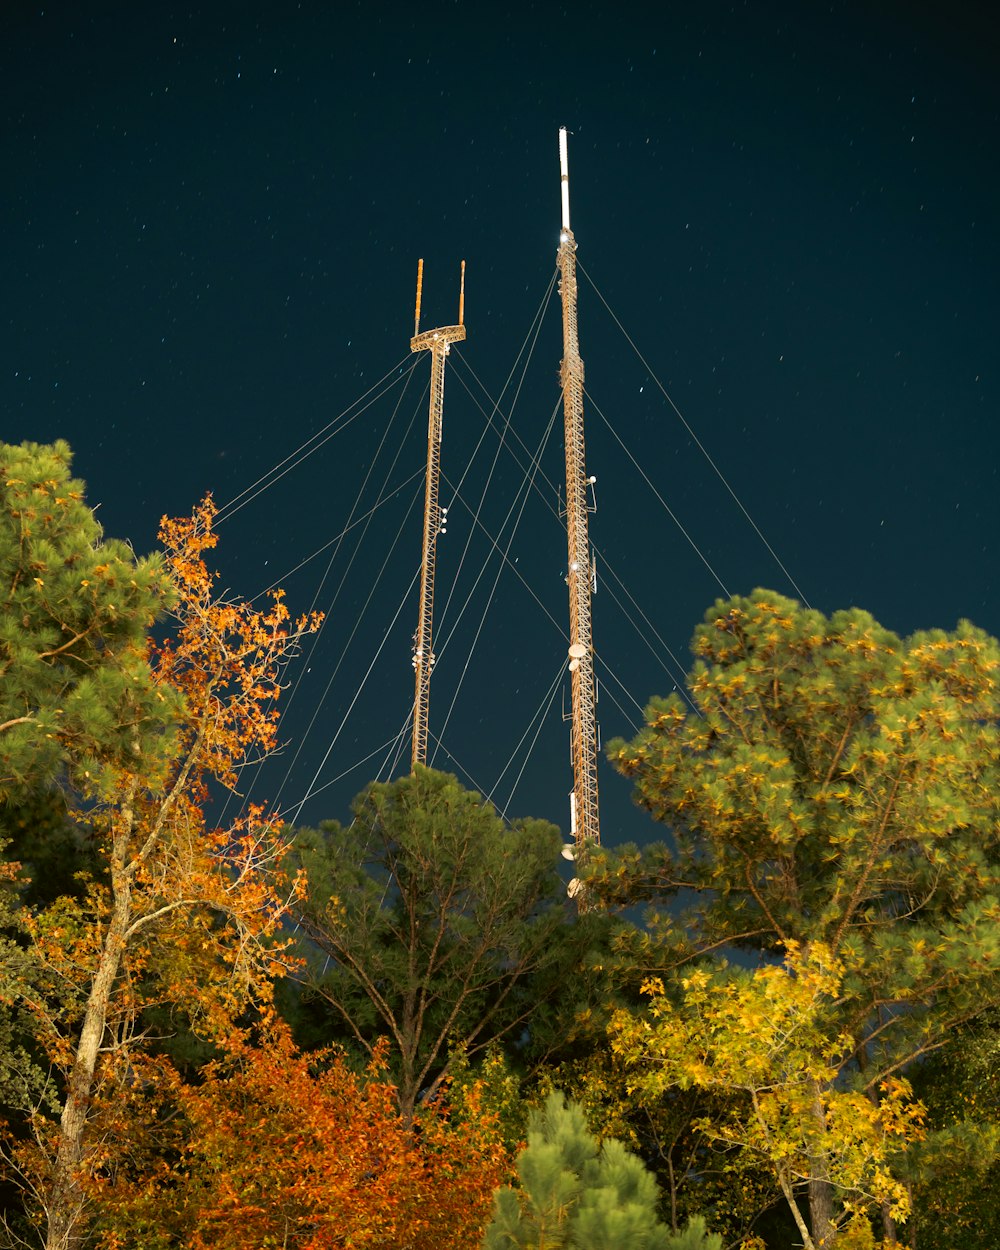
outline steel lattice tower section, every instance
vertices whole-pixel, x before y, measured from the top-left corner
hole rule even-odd
[[[564,414],[566,473],[566,506],[570,624],[570,660],[572,711],[571,749],[575,783],[571,798],[571,834],[576,844],[600,841],[598,800],[596,695],[592,630],[591,597],[593,572],[588,530],[588,488],[594,480],[586,476],[583,408],[584,366],[580,356],[577,311],[576,243],[570,227],[568,181],[567,130],[561,127],[559,134],[562,211],[562,225],[557,260],[560,277],[564,353],[561,368]]]
[[[462,260],[458,324],[419,332],[423,263],[420,259],[418,266],[414,332],[410,345],[413,352],[428,350],[431,354],[431,371],[422,555],[418,623],[414,638],[413,665],[415,671],[411,771],[419,764],[426,765],[430,682],[435,659],[432,648],[434,588],[437,538],[446,526],[446,511],[441,508],[439,498],[440,464],[443,418],[445,362],[452,342],[466,339],[464,323],[464,286],[465,264]]]

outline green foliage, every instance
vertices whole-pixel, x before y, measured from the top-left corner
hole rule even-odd
[[[690,1219],[686,1227],[678,1232],[670,1233],[665,1244],[668,1250],[722,1250],[723,1245],[722,1238],[717,1234],[710,1234],[707,1230],[706,1221],[702,1216],[694,1215]]]
[[[476,1063],[472,1065],[464,1053],[454,1053],[450,1056],[447,1098],[455,1113],[470,1120],[473,1103],[479,1115],[485,1114],[491,1117],[499,1137],[512,1159],[523,1142],[529,1109],[523,1093],[523,1082],[512,1069],[500,1043],[495,1041],[491,1043]]]
[[[107,778],[106,767],[131,756],[139,744],[164,735],[177,701],[155,689],[146,656],[146,631],[171,600],[169,583],[159,558],[138,559],[126,544],[106,540],[84,498],[82,483],[70,477],[71,452],[64,442],[0,446],[0,840],[19,867],[6,866],[0,888],[0,1096],[7,1107],[24,1110],[53,1102],[53,1092],[34,1056],[25,1011],[27,1002],[38,1003],[37,969],[22,935],[14,940],[22,917],[68,895],[83,896],[80,872],[100,877],[104,867],[79,818],[81,806],[96,797]],[[65,1010],[66,1004],[52,1003],[52,1011]]]
[[[544,1070],[539,1081],[545,1093],[560,1087],[585,1113],[589,1124],[600,1126],[602,1134],[614,1136],[646,1162],[664,1194],[663,1205],[674,1228],[701,1213],[706,1213],[726,1245],[740,1245],[759,1227],[767,1212],[775,1206],[773,1169],[753,1154],[717,1146],[706,1126],[730,1115],[734,1109],[733,1098],[718,1090],[639,1080],[634,1067],[607,1045],[606,1031],[603,1045],[578,1059],[567,1060]]]
[[[19,907],[17,886],[19,865],[0,859],[0,1106],[24,1110],[39,1105],[55,1107],[53,1087],[30,1044],[30,1029],[24,1002],[32,992],[37,970],[31,953],[15,940],[17,911]],[[0,858],[7,852],[6,842],[0,838]]]
[[[63,788],[56,784],[27,791],[0,807],[0,837],[9,839],[11,857],[20,862],[19,894],[22,905],[33,908],[45,907],[61,896],[82,896],[84,878],[100,878],[106,868],[97,852],[96,841],[84,821],[72,817]]]
[[[35,992],[38,968],[30,952],[15,939],[19,902],[18,864],[4,861],[7,850],[6,840],[0,836],[0,1164],[6,1163],[7,1148],[11,1141],[27,1132],[25,1113],[35,1107],[49,1113],[58,1112],[57,1090],[42,1056],[32,1042],[31,1022],[26,1003]],[[32,1233],[24,1213],[17,1174],[0,1165],[0,1244],[29,1244],[26,1236]],[[10,1242],[4,1240],[5,1234],[13,1238]]]
[[[696,663],[688,681],[695,712],[675,697],[650,704],[646,727],[632,743],[613,742],[608,751],[618,769],[635,780],[637,800],[670,829],[671,843],[643,851],[596,852],[587,870],[591,890],[613,902],[649,900],[672,905],[654,920],[644,954],[649,969],[673,973],[697,956],[727,946],[772,959],[795,944],[821,943],[844,968],[837,1004],[825,1023],[837,1072],[876,1100],[884,1077],[944,1041],[953,1027],[1000,997],[1000,644],[965,621],[954,632],[927,631],[902,640],[858,609],[825,616],[765,590],[715,604],[693,638]],[[818,1188],[826,1184],[823,1160],[815,1159],[809,1177],[815,1217],[828,1224]]]
[[[295,856],[310,880],[297,916],[311,955],[295,1010],[318,1042],[336,1031],[370,1060],[387,1046],[405,1123],[421,1123],[418,1100],[447,1082],[456,1123],[487,1115],[499,1154],[528,1135],[516,1189],[499,1190],[487,1250],[567,1246],[567,1250],[718,1250],[698,1217],[673,1234],[657,1218],[658,1189],[633,1149],[663,1176],[673,1225],[701,1209],[734,1245],[768,1204],[766,1166],[775,1169],[791,1209],[808,1188],[813,1229],[842,1245],[871,1238],[869,1214],[882,1200],[900,1216],[907,1182],[922,1250],[1000,1238],[1000,1084],[996,1020],[981,1013],[1000,1000],[1000,645],[969,624],[901,639],[857,609],[827,618],[767,591],[715,604],[694,636],[693,713],[676,698],[654,701],[639,737],[609,750],[645,808],[669,829],[665,846],[591,852],[582,870],[594,898],[656,905],[645,928],[621,924],[608,948],[609,920],[597,909],[576,917],[556,869],[561,838],[545,821],[504,826],[488,802],[431,769],[360,794],[350,823],[297,831]],[[196,688],[154,678],[147,630],[176,594],[160,563],[103,538],[62,444],[0,448],[0,850],[23,864],[0,867],[0,1100],[10,1107],[57,1107],[27,1023],[30,1008],[70,1035],[85,1008],[90,960],[102,941],[114,857],[98,851],[96,814],[117,808],[107,779],[137,773],[144,795],[162,789],[168,748],[188,739],[176,727]],[[171,932],[170,981],[146,1020],[156,1033],[174,1033],[214,932],[186,920]],[[161,966],[153,930],[115,985],[131,993]],[[174,1185],[178,1154],[153,1124],[143,1144],[151,1168]],[[917,1089],[929,1109],[927,1140],[898,1071],[924,1054]],[[552,1093],[542,1110],[528,1112],[522,1073],[571,1092],[580,1106]],[[132,997],[105,1022],[107,1039],[138,1016]],[[113,1124],[119,1095],[107,1084],[99,1113]],[[606,1045],[605,1022],[616,1005],[615,1053]],[[20,917],[33,926],[34,946],[14,937]],[[172,894],[154,882],[148,900],[158,910]],[[41,977],[35,946],[50,951],[50,975]],[[754,967],[732,969],[718,959],[721,949]],[[798,1212],[797,1241],[813,1244]]]
[[[950,635],[937,630],[901,640],[856,609],[829,618],[768,592],[715,604],[692,643],[698,660],[689,681],[698,712],[690,712],[675,698],[650,704],[647,726],[631,744],[612,743],[609,754],[621,771],[635,779],[637,800],[672,830],[673,846],[593,857],[593,886],[620,898],[673,898],[683,886],[696,891],[682,924],[662,922],[656,960],[671,946],[679,960],[723,942],[750,950],[779,951],[788,941],[823,941],[844,961],[855,1057],[869,1052],[877,1064],[915,1055],[937,1040],[953,1020],[980,1008],[1000,991],[1000,742],[998,732],[1000,645],[966,622]]]
[[[0,801],[51,779],[64,770],[81,793],[92,793],[99,786],[102,764],[131,755],[137,739],[163,728],[164,694],[154,689],[146,659],[146,632],[171,595],[160,559],[138,559],[126,544],[103,539],[101,529],[84,500],[82,483],[70,477],[71,451],[63,441],[49,446],[27,443],[17,446],[0,444],[0,674]]]
[[[308,874],[308,891],[296,918],[321,955],[312,965],[308,984],[331,1008],[353,1042],[370,1054],[379,1035],[388,1035],[403,1110],[411,1114],[418,1092],[433,1090],[448,1069],[448,1051],[475,1056],[494,1038],[519,1034],[528,1029],[569,978],[588,928],[573,924],[556,867],[561,840],[555,826],[531,819],[506,827],[490,804],[446,774],[422,768],[391,784],[372,783],[353,804],[353,823],[324,822],[318,830],[300,830],[295,839],[297,861]]]
[[[991,1009],[972,1025],[958,1031],[951,1044],[922,1064],[913,1081],[928,1110],[929,1130],[925,1141],[906,1159],[906,1171],[913,1188],[917,1244],[924,1250],[948,1250],[956,1244],[994,1246],[1000,1243],[1000,1012]]]
[[[484,1240],[484,1250],[544,1250],[551,1247],[565,1247],[569,1250],[616,1250],[627,1245],[631,1250],[721,1250],[721,1238],[705,1234],[704,1221],[694,1219],[685,1232],[673,1235],[655,1214],[658,1197],[655,1181],[642,1162],[619,1141],[608,1137],[602,1144],[589,1130],[582,1110],[558,1092],[551,1093],[544,1107],[529,1116],[528,1144],[518,1158],[519,1189],[505,1187],[497,1191],[495,1215]]]

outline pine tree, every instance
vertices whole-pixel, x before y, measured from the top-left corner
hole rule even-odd
[[[721,1238],[707,1234],[702,1220],[693,1220],[686,1231],[675,1235],[659,1219],[656,1212],[658,1193],[654,1179],[641,1161],[614,1138],[600,1142],[589,1130],[582,1110],[557,1091],[552,1093],[541,1110],[533,1112],[529,1119],[528,1143],[518,1158],[519,1189],[504,1187],[497,1191],[495,1215],[484,1240],[484,1250],[619,1250],[721,1250]]]
[[[318,830],[300,829],[295,840],[295,853],[308,878],[307,894],[296,906],[296,919],[320,956],[306,977],[310,991],[330,1006],[338,1025],[355,1046],[370,1056],[381,1035],[391,1038],[390,1056],[404,1116],[412,1116],[418,1095],[432,1095],[449,1070],[449,1056],[481,1054],[491,1040],[523,1032],[563,990],[592,924],[571,922],[557,868],[561,838],[555,826],[539,820],[518,821],[508,829],[489,803],[461,786],[455,777],[418,766],[414,774],[388,784],[373,783],[355,800],[351,825],[323,822]]]
[[[105,868],[88,835],[69,813],[98,802],[109,773],[137,755],[169,740],[181,701],[173,691],[157,689],[147,659],[147,630],[173,600],[169,579],[160,556],[139,559],[126,544],[106,539],[84,498],[84,485],[70,476],[71,452],[66,442],[0,446],[0,854],[21,862],[0,864],[0,1100],[10,1114],[53,1109],[58,1092],[31,1040],[30,1004],[38,1002],[39,960],[25,939],[11,936],[26,914],[64,894],[85,892],[75,875],[86,868],[96,878]]]
[[[60,775],[82,793],[92,793],[103,766],[133,757],[136,742],[162,732],[178,702],[155,685],[146,659],[146,634],[157,615],[168,606],[172,593],[161,557],[137,558],[126,544],[103,538],[101,528],[84,500],[84,484],[70,477],[71,451],[64,441],[49,446],[27,443],[17,446],[0,444],[0,704],[0,804]]]
[[[952,632],[924,631],[902,639],[856,608],[825,617],[772,592],[716,602],[694,636],[689,708],[676,696],[649,704],[646,726],[632,743],[611,743],[608,753],[621,772],[635,780],[637,801],[669,828],[670,844],[592,857],[589,888],[609,901],[663,903],[646,967],[671,974],[667,997],[679,997],[693,961],[728,945],[765,964],[779,962],[791,948],[824,949],[844,967],[842,986],[823,1020],[824,1042],[814,1057],[830,1062],[831,1088],[848,1083],[877,1104],[886,1083],[918,1057],[944,1044],[956,1026],[1000,999],[1000,643],[965,621]],[[820,1151],[806,1167],[813,1238],[830,1248],[842,1218],[825,1158]],[[819,1082],[811,1115],[817,1116],[829,1091]]]
[[[958,1244],[995,1246],[1000,1244],[1000,1012],[993,1008],[971,1025],[957,1031],[953,1042],[919,1067],[914,1075],[914,1087],[927,1107],[929,1131],[925,1140],[906,1160],[907,1172],[914,1189],[915,1240],[922,1250],[945,1250]]]

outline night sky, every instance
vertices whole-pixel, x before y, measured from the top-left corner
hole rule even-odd
[[[434,762],[492,795],[511,814],[548,816],[566,828],[571,775],[563,703],[566,639],[565,537],[560,527],[561,411],[525,497],[526,473],[559,402],[560,323],[552,280],[559,231],[558,126],[570,128],[570,188],[581,273],[580,327],[587,382],[588,471],[595,474],[599,590],[594,607],[603,738],[631,733],[647,697],[674,689],[694,625],[717,596],[768,585],[828,612],[856,604],[901,633],[967,618],[1000,634],[998,433],[1000,54],[989,5],[746,3],[595,4],[91,3],[2,7],[3,252],[0,438],[69,441],[107,533],[151,550],[161,514],[186,512],[209,489],[224,508],[217,562],[226,588],[251,597],[278,581],[298,611],[314,606],[330,614],[286,698],[285,751],[255,783],[254,798],[271,798],[306,820],[345,815],[349,798],[393,760],[391,746],[412,704],[411,636],[416,620],[428,357],[410,357],[416,259],[425,258],[423,328],[455,321],[460,259],[467,260],[466,341],[449,359],[442,449],[449,528],[439,544],[437,666],[431,696],[431,730],[444,740]],[[601,766],[604,841],[645,840],[654,830],[607,765]],[[657,378],[786,569],[787,577],[657,387]],[[370,405],[347,425],[341,415],[383,377]],[[598,290],[648,362],[643,366],[608,313]],[[677,525],[634,466],[620,438],[675,516]],[[499,577],[494,542],[509,555]]]

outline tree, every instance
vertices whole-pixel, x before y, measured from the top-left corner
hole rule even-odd
[[[318,830],[301,830],[295,836],[296,862],[306,870],[309,891],[296,905],[297,920],[321,955],[311,965],[307,983],[336,1013],[353,1042],[370,1056],[383,1033],[389,1037],[403,1115],[411,1116],[421,1091],[432,1095],[449,1070],[449,1054],[475,1055],[493,1039],[525,1030],[571,975],[577,947],[587,930],[572,926],[556,865],[561,839],[554,825],[531,819],[506,828],[489,803],[461,787],[454,777],[419,767],[414,774],[389,784],[372,783],[355,801],[350,826],[325,821]]]
[[[958,1030],[952,1043],[920,1065],[914,1074],[914,1086],[927,1108],[928,1130],[925,1141],[905,1159],[905,1173],[913,1191],[915,1236],[912,1241],[924,1250],[946,1250],[958,1243],[994,1246],[1000,1241],[1000,1013],[993,1010]]]
[[[424,1108],[416,1128],[403,1123],[393,1085],[386,1080],[383,1047],[363,1073],[355,1072],[335,1047],[304,1055],[294,1046],[288,1027],[271,1017],[253,1034],[234,1030],[194,1084],[183,1081],[169,1063],[160,1063],[156,1077],[130,1089],[129,1132],[118,1136],[99,1176],[93,1182],[97,1243],[104,1250],[140,1245],[149,1250],[181,1245],[196,1250],[255,1250],[268,1245],[307,1250],[404,1245],[416,1250],[477,1244],[488,1218],[494,1188],[508,1172],[506,1152],[496,1143],[492,1117],[482,1114],[471,1088],[467,1092],[469,1118],[452,1118],[442,1102]]]
[[[650,704],[646,727],[632,743],[611,743],[609,754],[622,773],[635,779],[637,800],[670,829],[670,845],[591,856],[590,888],[610,901],[658,900],[676,905],[674,914],[660,914],[650,968],[668,977],[700,955],[727,947],[774,960],[792,945],[822,944],[845,970],[829,1028],[844,1041],[833,1068],[875,1101],[883,1084],[919,1056],[944,1044],[955,1024],[973,1017],[1000,994],[1000,802],[998,732],[1000,646],[967,622],[951,633],[931,630],[902,640],[857,609],[828,618],[768,591],[759,592],[715,604],[694,636],[696,664],[688,680],[694,711],[675,697]],[[835,1236],[833,1194],[822,1158],[810,1163],[809,1199],[813,1240],[832,1246]]]
[[[66,817],[67,795],[91,796],[102,769],[130,757],[135,742],[165,733],[179,702],[156,688],[146,660],[146,633],[156,616],[170,603],[171,588],[160,556],[139,560],[125,544],[106,540],[84,499],[83,484],[70,476],[71,452],[63,441],[50,446],[0,444],[0,681],[0,839],[16,858],[44,861],[45,872],[31,871],[34,882],[15,864],[4,865],[3,932],[13,936],[23,903],[51,902],[59,887],[80,891],[71,874],[86,865],[84,843]],[[0,1067],[6,1070],[2,1100],[15,1111],[48,1105],[53,1089],[41,1074],[26,1025],[25,1003],[31,1001],[35,960],[22,944],[5,935],[0,993]]]
[[[255,991],[267,996],[267,974],[280,967],[280,945],[272,942],[287,903],[274,875],[283,849],[275,824],[257,807],[225,829],[211,829],[204,814],[210,779],[232,788],[241,767],[273,748],[281,672],[301,633],[316,624],[302,619],[292,628],[279,593],[266,613],[218,596],[203,557],[215,544],[213,504],[207,499],[190,518],[163,522],[164,566],[174,602],[174,635],[141,651],[130,644],[121,665],[109,660],[107,684],[124,735],[110,734],[112,749],[90,750],[104,741],[92,728],[61,739],[68,773],[79,781],[73,812],[92,829],[104,867],[79,898],[64,897],[24,917],[23,925],[40,978],[27,1002],[37,1039],[66,1085],[58,1126],[39,1112],[35,1117],[37,1150],[19,1152],[19,1162],[44,1214],[46,1250],[65,1250],[81,1242],[89,1175],[100,1166],[104,1145],[94,1134],[107,1103],[134,1078],[136,1020],[150,1002],[182,1002],[209,1027],[223,1027]],[[112,631],[119,611],[110,601],[106,610]],[[56,708],[42,722],[60,725]],[[93,710],[80,714],[87,726]]]
[[[29,1048],[30,1040],[23,1003],[34,981],[32,958],[15,939],[17,909],[16,892],[19,864],[0,862],[0,1105],[26,1108],[40,1104],[54,1105],[52,1085]],[[6,850],[5,842],[0,841],[0,855]]]
[[[82,878],[100,875],[103,865],[90,830],[71,814],[69,788],[64,774],[48,782],[44,782],[0,804],[0,839],[9,841],[9,854],[20,864],[17,891],[20,905],[33,908],[45,907],[61,896],[82,894]]]
[[[578,1057],[566,1060],[542,1072],[542,1088],[561,1087],[602,1133],[617,1138],[648,1165],[663,1194],[663,1217],[673,1232],[679,1232],[695,1214],[707,1215],[726,1246],[757,1247],[761,1232],[780,1238],[779,1245],[796,1235],[794,1225],[775,1186],[774,1169],[761,1157],[738,1151],[712,1134],[712,1126],[733,1114],[735,1100],[731,1091],[689,1082],[645,1079],[645,1050],[639,1062],[617,1027],[611,1029],[612,1046],[608,1046],[608,1026],[623,1021],[638,1023],[637,1007],[642,1000],[638,995],[630,1010],[612,1010],[602,1029],[603,1044]]]
[[[721,1250],[721,1238],[705,1235],[704,1222],[694,1219],[684,1234],[674,1234],[656,1217],[657,1189],[653,1178],[638,1158],[612,1137],[600,1142],[589,1130],[582,1110],[555,1090],[542,1108],[529,1116],[528,1142],[517,1161],[520,1188],[504,1187],[496,1192],[494,1217],[483,1242],[484,1250],[551,1250],[560,1246],[572,1250],[617,1250],[625,1245],[634,1250]]]
[[[844,969],[818,942],[806,951],[792,946],[783,964],[767,964],[752,973],[742,969],[697,967],[682,978],[682,1000],[667,996],[663,983],[655,978],[647,984],[652,1022],[621,1011],[612,1024],[612,1045],[639,1073],[634,1078],[646,1094],[668,1091],[675,1086],[723,1091],[720,1113],[702,1118],[699,1128],[724,1149],[739,1147],[769,1164],[789,1206],[806,1250],[816,1247],[795,1195],[797,1185],[813,1176],[821,1159],[825,1180],[835,1189],[842,1212],[834,1227],[835,1235],[849,1228],[863,1246],[871,1234],[865,1211],[871,1201],[886,1205],[894,1219],[906,1218],[910,1208],[906,1184],[891,1174],[888,1162],[900,1147],[923,1136],[923,1108],[912,1100],[910,1086],[899,1078],[884,1081],[877,1103],[856,1090],[837,1088],[838,1063],[845,1046],[851,1044],[830,1026],[830,1010],[841,988]]]
[[[5,597],[0,612],[0,804],[67,771],[70,784],[88,794],[102,767],[131,757],[136,739],[163,731],[170,692],[154,683],[146,658],[146,632],[170,600],[170,584],[160,557],[138,559],[127,545],[106,539],[84,499],[83,484],[70,477],[71,453],[66,442],[51,444],[0,445],[0,583]]]

